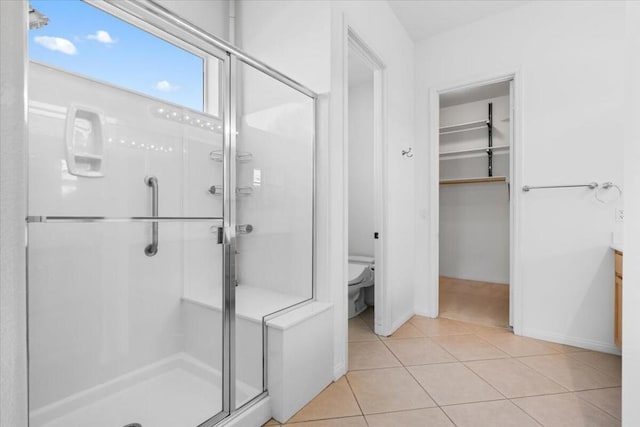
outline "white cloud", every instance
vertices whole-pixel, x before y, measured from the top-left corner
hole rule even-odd
[[[171,83],[166,80],[161,80],[163,81],[158,81],[154,86],[156,90],[164,91],[165,92],[171,92],[175,91],[179,89],[179,86],[172,85]]]
[[[94,34],[87,35],[87,39],[97,41],[101,43],[107,44],[107,45],[116,43],[118,39],[113,39],[110,34],[106,31],[102,30],[99,30]]]
[[[37,36],[33,38],[35,42],[50,50],[54,51],[58,51],[68,55],[75,55],[78,53],[76,48],[74,44],[70,41],[66,39],[58,37],[44,36]]]

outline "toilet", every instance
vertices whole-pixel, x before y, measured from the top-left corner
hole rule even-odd
[[[361,313],[368,307],[367,300],[370,299],[366,296],[372,294],[374,284],[375,270],[374,258],[365,256],[350,255],[348,266],[348,296],[349,318],[353,318]]]

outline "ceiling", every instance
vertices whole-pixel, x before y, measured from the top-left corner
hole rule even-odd
[[[528,3],[528,1],[497,0],[387,0],[391,7],[400,21],[414,41],[421,40],[456,27],[471,23],[482,19]]]

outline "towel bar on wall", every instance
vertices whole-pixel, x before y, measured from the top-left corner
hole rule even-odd
[[[522,192],[527,192],[531,190],[540,189],[547,189],[568,188],[587,187],[590,189],[595,189],[598,187],[598,183],[594,182],[590,182],[592,183],[584,184],[563,185],[543,186],[530,186],[526,185],[522,187]]]

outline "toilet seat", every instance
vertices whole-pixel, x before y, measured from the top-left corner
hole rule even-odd
[[[362,283],[371,279],[371,266],[362,264],[349,263],[348,272],[348,276],[349,280],[348,284],[350,287]]]
[[[348,259],[349,263],[372,264],[370,265],[374,265],[375,260],[374,258],[369,256],[353,255],[349,255]]]
[[[360,256],[349,256],[348,275],[349,318],[353,318],[365,310],[368,306],[365,300],[365,289],[373,287],[375,279],[374,268],[374,259],[370,257]]]

